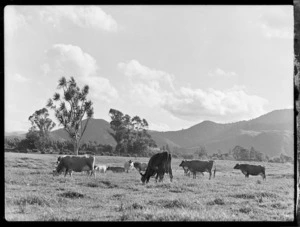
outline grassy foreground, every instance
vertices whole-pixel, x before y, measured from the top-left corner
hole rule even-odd
[[[204,176],[198,175],[196,180],[183,175],[183,170],[179,166],[181,159],[172,159],[173,183],[169,182],[169,176],[165,175],[164,182],[156,184],[152,177],[147,185],[142,185],[139,174],[136,170],[132,170],[128,173],[97,173],[95,177],[87,177],[85,173],[74,173],[72,178],[60,176],[53,177],[51,173],[55,166],[57,155],[43,154],[5,153],[5,220],[10,221],[290,221],[294,221],[294,168],[292,164],[269,163],[258,163],[266,167],[266,181],[262,180],[261,176],[251,176],[247,180],[239,170],[232,170],[237,161],[216,160],[217,168],[216,177],[208,181],[208,173],[204,173]],[[124,162],[129,160],[147,162],[150,158],[139,158],[104,156],[96,156],[96,164],[106,164],[114,166],[123,166]]]

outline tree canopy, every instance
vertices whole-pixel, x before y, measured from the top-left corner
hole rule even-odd
[[[62,77],[58,82],[58,89],[62,90],[63,94],[62,95],[56,92],[53,97],[48,100],[47,106],[55,111],[55,115],[60,124],[63,126],[65,130],[69,135],[74,144],[74,152],[77,156],[79,148],[81,139],[88,125],[89,119],[93,117],[94,111],[92,105],[94,104],[89,100],[87,100],[87,96],[89,92],[89,86],[85,85],[81,90],[72,76],[67,82],[66,77]],[[82,123],[84,116],[87,116],[87,121],[84,126]]]

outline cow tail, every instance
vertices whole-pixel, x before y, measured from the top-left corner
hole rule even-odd
[[[263,171],[265,181],[266,179],[265,166],[264,167],[263,165]]]
[[[214,175],[213,175],[215,179],[216,168],[216,165],[214,161]]]

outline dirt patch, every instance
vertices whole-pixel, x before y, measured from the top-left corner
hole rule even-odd
[[[189,207],[188,204],[187,204],[183,201],[179,199],[171,200],[165,200],[161,199],[163,200],[153,201],[149,201],[148,204],[150,205],[154,205],[165,208],[169,209],[176,208],[184,208]]]
[[[67,198],[76,199],[78,198],[82,198],[86,197],[82,194],[77,192],[69,191],[67,192],[66,192],[59,194],[59,196]]]
[[[16,206],[17,205],[21,205],[24,206],[28,204],[31,205],[48,206],[49,206],[49,203],[44,199],[40,197],[36,196],[29,196],[27,197],[21,198],[15,201]]]
[[[239,211],[239,212],[248,214],[249,213],[251,212],[251,208],[247,207],[242,207],[244,208],[240,208]]]
[[[242,194],[237,194],[231,195],[231,197],[243,199],[255,199],[256,197],[256,196],[252,194],[240,193]]]
[[[207,203],[207,205],[224,205],[225,203],[223,199],[217,198],[215,199],[214,200]]]
[[[115,184],[114,184],[109,181],[100,181],[100,183],[104,185],[108,188],[116,188],[119,186]]]

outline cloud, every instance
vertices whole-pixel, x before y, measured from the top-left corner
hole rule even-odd
[[[136,60],[132,60],[124,64],[123,62],[118,64],[118,67],[121,72],[123,72],[128,79],[130,87],[129,92],[131,98],[136,104],[143,105],[147,104],[148,106],[153,107],[160,106],[164,102],[163,98],[169,91],[174,89],[173,80],[174,82],[174,76],[163,71],[150,68],[141,64]]]
[[[291,6],[269,6],[260,16],[258,19],[257,25],[259,26],[265,36],[269,38],[280,38],[287,39],[285,38],[292,39],[293,37],[293,7]]]
[[[118,98],[118,93],[116,89],[112,86],[107,78],[101,77],[97,75],[98,66],[95,59],[89,54],[84,52],[80,47],[72,45],[66,44],[54,44],[51,48],[46,51],[47,62],[40,67],[44,72],[46,76],[52,76],[54,75],[58,78],[65,76],[67,77],[72,76],[77,80],[82,83],[89,85],[90,89],[91,89],[90,94],[93,98],[108,102],[114,99]]]
[[[30,79],[27,78],[18,73],[15,73],[12,77],[11,79],[15,81],[15,82],[22,83],[29,81]]]
[[[220,119],[224,119],[218,122],[224,122],[240,120],[255,117],[264,113],[264,106],[268,101],[265,99],[258,96],[247,94],[243,87],[235,87],[222,91],[210,88],[206,90],[181,87],[178,93],[173,94],[167,98],[163,106],[167,110],[174,115],[182,119],[193,121],[199,119],[208,119],[215,120]]]
[[[163,83],[173,88],[174,75],[173,77],[173,75],[160,70],[152,69],[139,63],[137,60],[132,60],[124,64],[123,62],[122,62],[118,64],[118,68],[122,71],[123,71],[125,75],[133,81],[135,81],[135,83],[140,82],[146,83],[152,87],[160,88],[158,87]]]
[[[219,68],[215,69],[213,72],[209,72],[209,76],[214,76],[229,77],[227,78],[233,77],[238,75],[234,72],[226,72]]]
[[[108,31],[117,31],[118,27],[117,23],[112,16],[103,11],[99,6],[46,6],[40,8],[39,13],[40,19],[44,22],[51,24],[53,27],[57,27],[61,26],[65,22],[70,22],[75,25],[80,27],[98,29]]]
[[[167,124],[163,123],[158,123],[156,124],[150,121],[148,121],[149,125],[149,130],[162,131],[170,131],[170,128]]]
[[[193,121],[199,121],[203,119],[215,120],[219,122],[227,122],[247,119],[255,117],[265,113],[264,107],[268,102],[267,100],[258,96],[248,94],[245,86],[238,86],[236,85],[229,89],[223,91],[210,88],[205,90],[201,89],[195,89],[183,86],[175,89],[173,83],[176,80],[174,76],[169,77],[170,74],[159,70],[154,70],[142,65],[135,60],[126,64],[124,63],[119,63],[118,66],[128,79],[130,83],[130,87],[131,101],[141,105],[146,105],[151,108],[160,108],[170,113],[174,117],[184,120]],[[233,72],[227,73],[220,69],[216,69],[215,73],[223,76],[227,75],[234,76],[237,75]],[[165,81],[170,81],[167,86],[161,86]]]
[[[5,35],[12,36],[14,36],[19,29],[23,28],[27,28],[28,24],[27,22],[27,18],[16,10],[14,6],[6,6],[4,9],[4,27]]]

